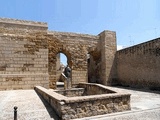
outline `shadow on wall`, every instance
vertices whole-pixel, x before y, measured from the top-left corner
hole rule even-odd
[[[108,85],[115,86],[120,85],[120,84],[117,77],[117,60],[116,62],[117,58],[117,52],[114,57],[113,62],[109,75],[109,80],[107,84]]]
[[[101,76],[103,71],[101,67],[102,62],[101,61],[101,56],[100,54],[96,57],[90,54],[89,55],[90,57],[88,59],[88,81],[89,83],[93,83],[104,84],[103,81],[102,81],[100,76]],[[110,71],[107,83],[105,84],[108,85],[114,85],[112,86],[120,85],[119,81],[118,83],[117,74],[117,69],[116,71],[117,67],[116,69],[117,65],[116,60],[117,58],[115,53],[115,56],[114,56],[112,65]]]
[[[91,83],[102,83],[100,81],[101,67],[101,61],[100,63],[101,59],[100,55],[97,57],[94,56],[94,58],[92,54],[88,54],[87,64],[88,70],[88,82]]]

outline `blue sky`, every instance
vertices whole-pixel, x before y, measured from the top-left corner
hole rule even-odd
[[[47,22],[49,27],[49,30],[60,31],[83,33],[96,35],[105,30],[109,30],[116,31],[117,37],[117,46],[129,46],[150,40],[156,38],[160,36],[160,0],[1,0],[0,9],[0,17],[28,20]]]

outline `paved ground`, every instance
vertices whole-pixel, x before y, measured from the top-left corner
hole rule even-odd
[[[13,120],[13,107],[16,106],[18,107],[18,120],[58,120],[58,118],[52,108],[42,99],[37,94],[34,90],[15,90],[11,91],[0,91],[0,120]],[[86,118],[78,119],[76,120],[132,120],[160,120],[160,91],[145,91],[140,89],[138,90],[129,89],[121,88],[116,88],[116,87],[113,89],[117,89],[120,91],[124,91],[132,94],[131,97],[131,106],[132,110],[131,111],[115,113],[90,117]]]
[[[12,91],[0,91],[0,120],[13,120],[14,112],[13,114],[14,109],[13,111],[14,106],[17,106],[18,108],[18,112],[17,110],[18,116],[18,120],[56,120],[58,119],[53,110],[43,99],[41,99],[34,90],[14,90]]]

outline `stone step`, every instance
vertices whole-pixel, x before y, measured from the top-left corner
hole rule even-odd
[[[58,88],[64,88],[64,82],[58,82],[56,83],[57,87]]]

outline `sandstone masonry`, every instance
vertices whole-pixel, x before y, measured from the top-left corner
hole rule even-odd
[[[62,32],[48,31],[47,23],[28,21],[11,19],[1,18],[0,21],[0,83],[0,90],[13,89],[31,89],[36,85],[40,85],[49,88],[56,88],[57,76],[59,74],[57,71],[57,64],[60,62],[57,62],[57,55],[60,53],[64,53],[68,59],[68,63],[72,70],[71,78],[73,86],[81,82],[85,82],[92,81],[93,78],[88,77],[90,73],[94,73],[98,71],[96,74],[97,78],[97,83],[105,84],[106,85],[110,84],[112,79],[114,75],[114,59],[116,51],[116,37],[115,32],[109,31],[104,31],[96,36],[92,35],[72,33]],[[88,66],[94,66],[95,70],[88,71]],[[88,62],[89,58],[92,62]],[[90,55],[90,58],[87,56]]]
[[[158,89],[160,90],[160,48],[160,38],[159,38],[143,43],[137,45],[124,49],[117,52],[117,79],[119,84],[126,86],[136,87],[154,89]]]

